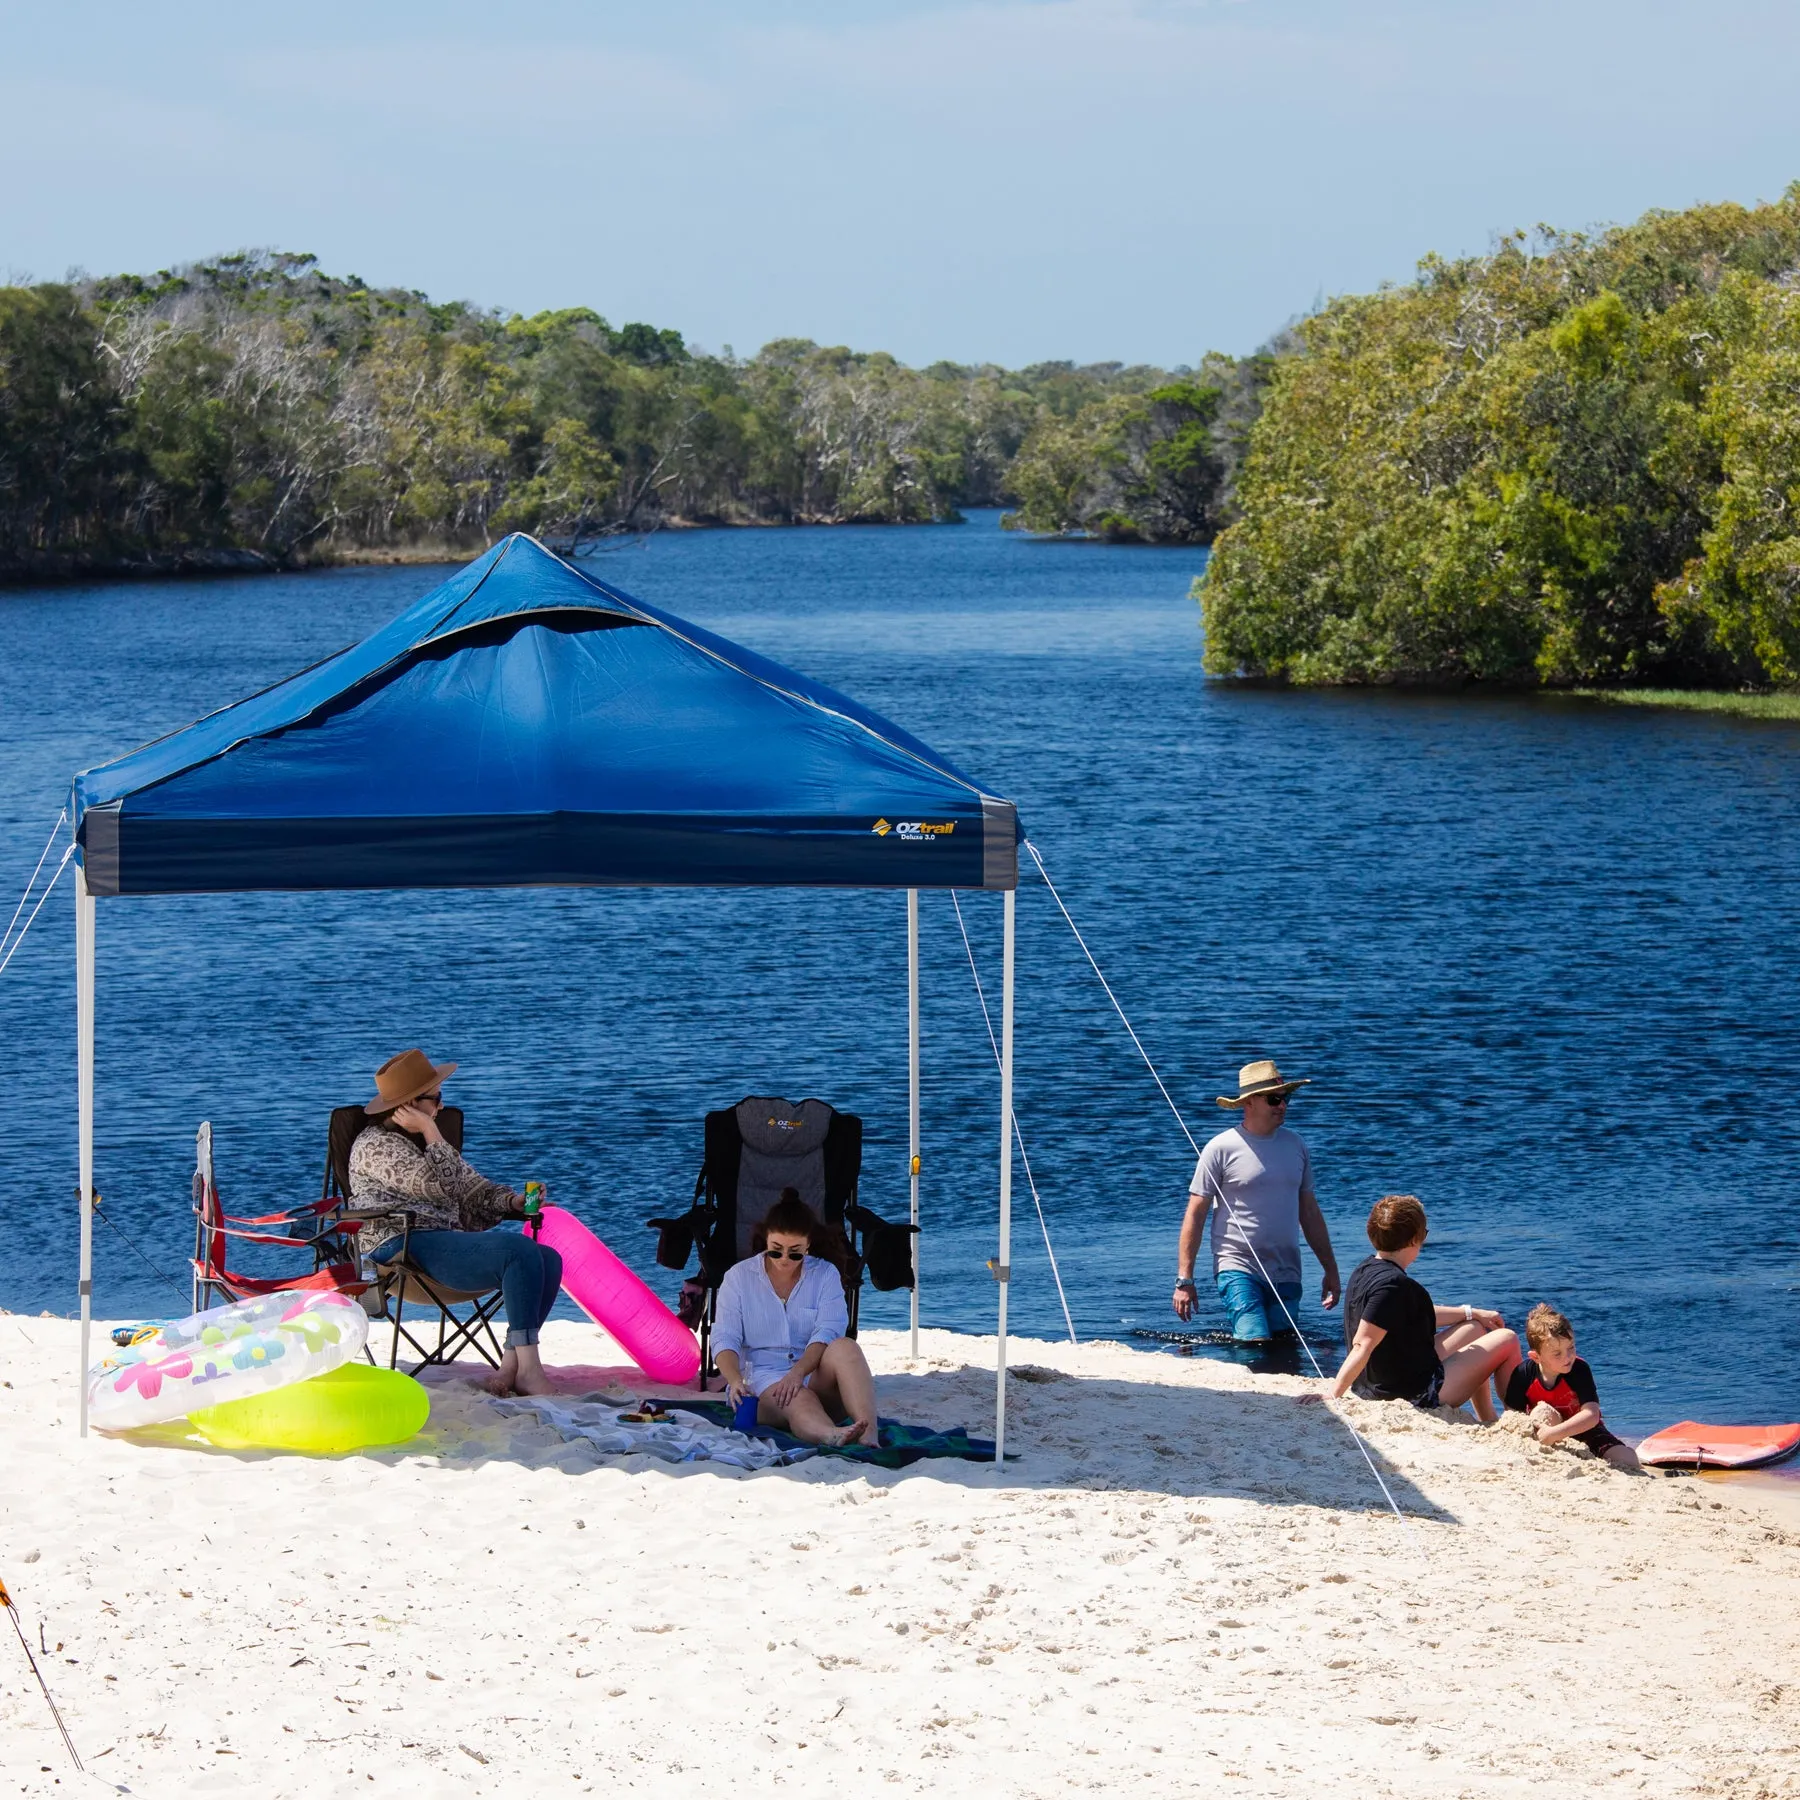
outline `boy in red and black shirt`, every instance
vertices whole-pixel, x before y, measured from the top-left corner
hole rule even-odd
[[[1542,1404],[1559,1416],[1557,1422],[1538,1425],[1537,1440],[1548,1445],[1573,1436],[1613,1467],[1634,1470],[1640,1467],[1635,1451],[1604,1426],[1593,1375],[1587,1363],[1577,1355],[1573,1328],[1566,1316],[1546,1304],[1539,1304],[1527,1315],[1526,1332],[1530,1353],[1511,1374],[1503,1398],[1509,1410],[1529,1413]]]

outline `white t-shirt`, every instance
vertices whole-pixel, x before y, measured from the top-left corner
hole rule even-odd
[[[1265,1138],[1238,1126],[1225,1129],[1206,1144],[1198,1160],[1190,1191],[1212,1201],[1211,1240],[1215,1277],[1221,1270],[1238,1269],[1277,1282],[1301,1280],[1299,1202],[1313,1194],[1309,1155],[1301,1138],[1284,1125]]]
[[[737,1355],[750,1391],[758,1393],[785,1375],[811,1343],[831,1343],[847,1332],[848,1316],[841,1274],[833,1263],[809,1256],[803,1264],[800,1279],[784,1304],[768,1280],[764,1258],[757,1254],[730,1267],[720,1285],[711,1345],[714,1354],[729,1349]]]

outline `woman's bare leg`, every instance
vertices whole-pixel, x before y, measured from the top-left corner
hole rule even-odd
[[[1485,1329],[1477,1323],[1465,1322],[1436,1333],[1436,1341],[1440,1358],[1446,1357],[1453,1352],[1469,1347],[1480,1340]]]
[[[850,1440],[874,1447],[879,1445],[876,1397],[873,1377],[860,1346],[853,1339],[839,1338],[826,1347],[815,1384],[833,1390],[825,1399],[836,1398],[839,1415],[848,1414],[851,1421]]]
[[[848,1442],[857,1436],[858,1428],[854,1425],[844,1423],[848,1410],[834,1382],[821,1366],[810,1379],[807,1390],[817,1401],[823,1413],[832,1426],[829,1436],[821,1441],[834,1446]]]
[[[1440,1391],[1442,1404],[1454,1407],[1471,1401],[1483,1423],[1494,1423],[1497,1413],[1489,1378],[1502,1385],[1521,1358],[1515,1333],[1501,1328],[1484,1333],[1473,1343],[1453,1350],[1443,1358],[1445,1372]]]
[[[836,1423],[842,1423],[845,1419],[847,1411],[834,1380],[821,1366],[808,1380],[807,1389],[819,1402],[826,1414]]]
[[[759,1399],[757,1419],[760,1424],[784,1430],[805,1442],[823,1445],[835,1445],[844,1441],[849,1434],[846,1428],[838,1426],[819,1397],[807,1388],[802,1388],[785,1407],[777,1405],[764,1396]]]

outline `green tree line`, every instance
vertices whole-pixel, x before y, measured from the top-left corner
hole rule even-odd
[[[1199,371],[1052,362],[1017,371],[943,363],[913,370],[891,356],[781,339],[747,359],[695,350],[676,332],[576,308],[523,317],[325,275],[311,256],[247,252],[169,272],[0,288],[0,576],[260,558],[282,565],[415,546],[456,551],[522,528],[568,549],[669,523],[911,523],[954,518],[961,506],[1015,504],[1026,529],[1210,541],[1262,373],[1214,357]]]
[[[1651,212],[1634,224],[1592,236],[1548,230],[1511,236],[1485,257],[1425,261],[1412,284],[1335,301],[1297,328],[1298,352],[1270,366],[1233,491],[1236,510],[1199,585],[1209,671],[1319,683],[1482,680],[1526,684],[1628,683],[1785,684],[1800,680],[1800,184],[1775,204]]]

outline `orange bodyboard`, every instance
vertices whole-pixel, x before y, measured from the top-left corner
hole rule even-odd
[[[1750,1468],[1776,1462],[1800,1450],[1800,1423],[1751,1426],[1710,1425],[1686,1420],[1659,1431],[1636,1446],[1640,1462],[1653,1465],[1732,1469]]]

